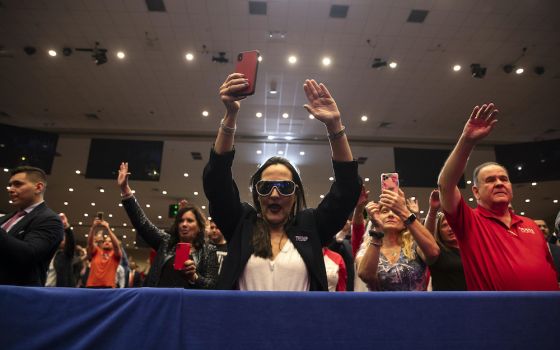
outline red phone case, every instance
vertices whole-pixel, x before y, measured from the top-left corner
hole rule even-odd
[[[189,243],[178,243],[176,246],[176,252],[174,262],[174,269],[177,270],[183,270],[184,268],[184,262],[188,260],[189,258],[191,248],[191,244]]]
[[[399,180],[398,173],[382,173],[381,176],[381,190],[386,189],[391,190],[395,192],[398,192],[399,184]]]
[[[260,54],[258,50],[242,52],[237,55],[237,62],[235,72],[244,74],[246,79],[248,80],[249,84],[246,88],[238,92],[237,95],[246,96],[253,95],[255,92],[257,76],[259,59]]]

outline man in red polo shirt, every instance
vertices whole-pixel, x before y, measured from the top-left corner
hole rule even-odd
[[[511,183],[506,169],[499,164],[491,162],[480,165],[474,170],[472,191],[477,201],[477,209],[471,209],[465,202],[457,185],[465,169],[467,161],[473,149],[478,142],[490,134],[497,121],[498,109],[491,103],[475,107],[472,112],[455,147],[442,169],[438,179],[442,209],[459,242],[468,290],[558,290],[554,265],[543,236],[535,223],[530,219],[517,215],[508,208],[513,196]]]

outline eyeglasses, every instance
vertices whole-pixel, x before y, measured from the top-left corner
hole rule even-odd
[[[261,196],[267,196],[271,194],[275,187],[279,193],[284,196],[288,196],[294,194],[297,186],[293,181],[289,180],[274,180],[270,181],[264,180],[259,180],[255,186],[257,193]]]

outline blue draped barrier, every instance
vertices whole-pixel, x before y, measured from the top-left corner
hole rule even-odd
[[[438,349],[560,349],[560,293],[548,292],[459,292],[334,293],[320,292],[306,293],[215,291],[199,291],[145,288],[136,289],[98,290],[55,288],[33,288],[0,286],[0,349],[224,349]]]

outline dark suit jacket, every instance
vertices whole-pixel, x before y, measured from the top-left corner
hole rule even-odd
[[[44,286],[48,266],[62,239],[64,234],[62,223],[58,215],[43,202],[26,215],[7,232],[0,228],[0,284],[4,284],[28,286]],[[16,213],[12,213],[0,218],[0,226],[8,220]]]
[[[294,245],[307,267],[311,291],[327,291],[328,287],[322,247],[328,244],[332,238],[345,224],[358,199],[361,188],[361,180],[357,174],[357,162],[333,162],[336,180],[332,185],[330,191],[316,209],[307,209],[300,211],[286,229],[287,236]],[[203,180],[205,192],[210,204],[210,214],[222,232],[228,243],[228,254],[224,260],[218,282],[217,289],[236,289],[238,280],[253,252],[252,240],[253,228],[257,218],[257,211],[247,203],[241,203],[237,187],[232,178],[231,169],[234,151],[219,156],[212,150],[209,162],[204,169]]]

